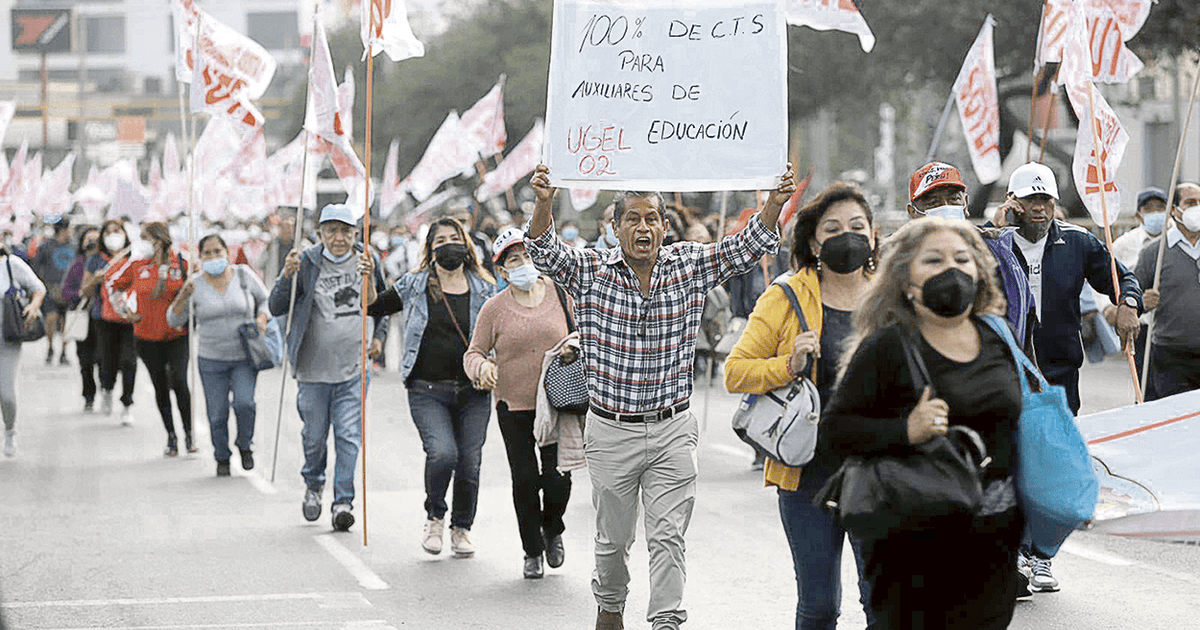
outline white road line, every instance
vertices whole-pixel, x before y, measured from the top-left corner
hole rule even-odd
[[[1137,563],[1117,555],[1092,549],[1084,546],[1072,541],[1067,541],[1061,546],[1060,551],[1086,559],[1112,566],[1131,566]]]
[[[750,450],[746,448],[741,448],[732,445],[720,443],[705,444],[707,448],[721,452],[728,455],[735,456],[739,458],[753,457],[754,453]]]
[[[129,606],[185,604],[201,604],[247,602],[291,601],[296,600],[321,600],[333,596],[349,597],[357,593],[282,593],[280,594],[258,594],[219,596],[102,599],[86,600],[53,600],[37,602],[11,602],[0,604],[0,608],[10,609]]]
[[[266,495],[271,495],[278,494],[278,489],[265,479],[255,472],[243,472],[237,475],[248,480],[253,487],[260,492]]]
[[[126,630],[152,630],[229,629],[280,628],[309,627],[329,627],[331,621],[317,621],[309,622],[291,621],[289,622],[235,623],[227,624],[193,624],[138,626],[121,626]],[[363,625],[347,625],[342,628],[369,628],[381,630],[392,627],[386,625],[386,620],[370,620],[353,623]],[[66,627],[54,628],[48,630],[98,630],[109,626],[86,626],[82,627]]]
[[[355,578],[360,586],[368,590],[385,590],[391,587],[376,574],[357,556],[352,553],[343,546],[330,534],[321,534],[314,536],[314,540],[323,548]]]

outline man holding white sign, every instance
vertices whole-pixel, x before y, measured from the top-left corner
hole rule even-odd
[[[607,250],[570,248],[554,235],[552,210],[555,193],[547,166],[539,166],[531,180],[538,200],[525,240],[535,265],[567,290],[574,298],[591,403],[585,426],[585,454],[591,478],[597,529],[592,587],[599,606],[596,630],[620,629],[630,576],[626,562],[634,537],[640,491],[650,558],[650,596],[648,619],[656,630],[677,628],[688,617],[681,606],[685,581],[684,538],[693,508],[696,484],[698,423],[689,411],[696,340],[707,292],[731,277],[752,270],[763,255],[776,252],[779,240],[777,221],[781,208],[796,188],[791,164],[763,208],[740,233],[713,244],[682,242],[663,247],[664,220],[659,192],[626,192],[617,194],[612,225],[620,246]]]

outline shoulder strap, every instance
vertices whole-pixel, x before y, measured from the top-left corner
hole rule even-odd
[[[550,280],[551,284],[554,286],[556,294],[558,298],[565,317],[568,329],[568,333],[576,332],[576,326],[573,318],[567,305],[567,300],[564,292],[560,286],[555,282]]]
[[[916,339],[920,333],[916,330],[911,331],[899,330],[908,369],[919,397],[926,386],[933,387],[932,381],[919,349],[916,344]]]
[[[257,317],[258,311],[258,301],[250,292],[244,277],[244,270],[242,266],[234,264],[235,275],[237,275],[240,286],[247,299],[248,306],[251,310],[250,316],[252,320]]]
[[[807,332],[809,328],[802,310],[799,304],[797,296],[788,283],[784,276],[772,283],[778,285],[782,289],[799,321],[802,332]]]
[[[1031,373],[1043,392],[1050,386],[1045,378],[1020,348],[1012,334],[1005,319],[995,315],[984,315],[981,320],[990,328],[1006,343],[1015,362],[1023,393],[1031,393],[1031,386],[1026,375]]]

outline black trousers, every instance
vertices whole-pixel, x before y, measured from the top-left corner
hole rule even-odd
[[[118,371],[122,377],[122,394],[120,400],[127,407],[133,404],[133,395],[137,369],[137,360],[136,341],[134,337],[132,324],[93,319],[91,324],[96,334],[96,343],[94,351],[100,367],[100,385],[103,390],[110,391],[115,387]]]
[[[510,411],[506,403],[500,400],[497,404],[497,417],[505,445],[513,483],[513,498],[522,546],[527,557],[540,556],[545,550],[545,539],[560,535],[566,529],[563,520],[571,492],[571,474],[557,471],[557,444],[537,447],[533,432],[535,411]]]
[[[97,391],[96,376],[98,365],[98,356],[96,350],[98,343],[97,319],[88,319],[88,330],[86,338],[75,342],[77,357],[79,362],[82,384],[82,396],[88,404],[93,402]]]
[[[171,407],[170,392],[174,391],[183,429],[186,435],[192,434],[191,401],[187,382],[188,350],[188,337],[184,336],[167,341],[155,341],[137,340],[137,351],[146,367],[155,391],[156,402],[168,436],[175,436],[175,430]]]
[[[1066,391],[1067,400],[1073,415],[1078,415],[1081,404],[1079,389],[1079,368],[1055,366],[1042,366],[1043,375],[1050,384],[1063,387]]]
[[[1148,393],[1147,400],[1154,400],[1193,390],[1200,389],[1200,351],[1174,346],[1152,345],[1150,352],[1151,368],[1149,380],[1153,390],[1153,398]]]

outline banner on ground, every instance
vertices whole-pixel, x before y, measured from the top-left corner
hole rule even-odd
[[[787,23],[799,26],[806,26],[819,31],[837,30],[857,35],[862,50],[869,53],[874,47],[876,39],[854,1],[850,0],[786,0],[785,7]]]
[[[496,169],[485,174],[481,185],[475,193],[476,200],[485,201],[502,193],[535,169],[538,164],[544,139],[544,127],[542,119],[538,119],[529,133],[505,158]]]
[[[361,8],[361,17],[360,34],[364,48],[364,60],[368,49],[373,56],[385,51],[392,61],[396,62],[424,55],[424,45],[414,35],[408,20],[405,0],[360,0]]]
[[[787,161],[786,28],[780,3],[772,0],[731,1],[723,0],[687,6],[678,0],[648,0],[639,3],[587,0],[555,0],[554,7],[544,158],[550,169],[551,183],[556,187],[686,191],[774,189]]]
[[[989,184],[998,180],[1001,174],[1000,137],[1000,116],[994,56],[994,20],[989,13],[966,58],[953,87],[953,91],[974,169],[981,183]]]

